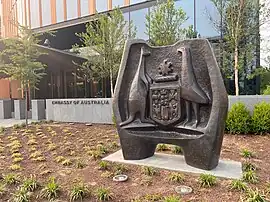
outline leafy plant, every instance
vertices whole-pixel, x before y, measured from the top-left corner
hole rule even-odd
[[[30,158],[36,158],[42,156],[42,153],[40,151],[36,151],[30,154]]]
[[[89,189],[88,189],[87,185],[81,182],[80,183],[73,185],[73,187],[71,191],[70,192],[70,201],[82,200],[86,195],[90,193]]]
[[[116,164],[114,168],[114,172],[115,170],[114,174],[117,175],[123,174],[128,171],[128,169],[125,165],[121,164]]]
[[[109,166],[109,163],[105,161],[100,161],[99,164],[99,169],[102,170],[107,170]]]
[[[22,156],[22,154],[20,153],[14,153],[10,156],[13,158],[21,158]]]
[[[12,162],[14,163],[18,163],[22,161],[24,159],[20,157],[17,158],[14,158]]]
[[[240,102],[233,105],[232,106],[228,114],[226,122],[226,130],[230,132],[232,134],[247,133],[250,131],[251,123],[251,118],[249,110],[248,110],[244,104]]]
[[[61,156],[57,156],[55,159],[56,162],[59,163],[65,160],[65,157]]]
[[[165,144],[158,144],[156,150],[159,151],[165,151],[169,150],[169,147]]]
[[[96,147],[96,150],[100,152],[102,154],[106,154],[108,151],[106,147],[102,144],[98,144]]]
[[[29,202],[30,200],[30,192],[23,187],[19,187],[14,194],[13,192],[12,195],[12,201],[15,202]]]
[[[250,158],[254,156],[252,152],[247,149],[242,149],[241,152],[241,156],[245,158]]]
[[[181,173],[173,172],[175,173],[170,173],[168,178],[169,180],[169,181],[181,183],[184,181],[184,175],[181,174]]]
[[[246,202],[266,202],[270,200],[268,199],[267,199],[265,194],[260,192],[256,187],[256,190],[249,189],[247,192],[247,195]]]
[[[150,201],[148,202],[152,201],[150,202],[155,201],[160,201],[164,198],[159,194],[148,194],[143,197],[143,201]]]
[[[96,160],[103,157],[103,153],[99,150],[89,150],[87,153],[94,159]]]
[[[171,196],[164,197],[164,198],[163,202],[181,202],[181,198],[178,196],[173,195]]]
[[[29,178],[25,178],[23,182],[22,187],[28,191],[33,192],[39,187],[39,185],[36,179],[32,176]]]
[[[257,177],[255,172],[251,170],[247,171],[243,173],[243,178],[246,182],[253,183],[257,183],[258,181],[258,177]]]
[[[26,143],[29,145],[37,145],[37,143],[36,139],[28,139],[30,140]]]
[[[262,102],[255,105],[254,108],[252,119],[252,128],[255,133],[265,133],[270,132],[270,103]]]
[[[79,169],[81,169],[85,167],[86,165],[84,161],[82,160],[84,159],[77,159],[75,163],[75,167]]]
[[[13,171],[21,170],[22,169],[21,165],[17,164],[13,164],[8,168]]]
[[[170,45],[181,39],[185,38],[185,34],[186,30],[182,28],[182,26],[187,19],[187,15],[186,14],[182,8],[176,8],[173,0],[169,0],[164,2],[160,3],[155,6],[150,14],[146,16],[146,29],[150,36],[150,43],[153,45],[157,46]]]
[[[153,176],[158,173],[157,172],[153,167],[151,167],[145,166],[143,167],[142,168],[142,173],[148,176]]]
[[[45,186],[41,191],[41,197],[44,198],[48,199],[49,200],[53,199],[57,197],[59,192],[60,192],[60,187],[58,183],[56,182],[54,177],[51,177]]]
[[[98,200],[103,201],[108,201],[112,199],[113,197],[113,195],[108,188],[100,187],[102,188],[98,188],[96,191],[96,196]]]
[[[216,177],[210,174],[201,174],[199,178],[199,182],[202,187],[210,187],[214,186],[217,182],[217,181]]]
[[[65,159],[64,162],[63,160],[61,164],[65,166],[68,166],[72,164],[72,161],[69,159]]]
[[[246,183],[241,180],[238,180],[236,179],[232,181],[230,185],[230,188],[235,190],[242,191],[246,191],[248,187],[247,187]]]
[[[252,163],[248,161],[247,161],[243,163],[242,168],[243,171],[251,171],[249,170],[254,171],[256,170],[256,165],[255,165]]]
[[[270,95],[270,85],[267,85],[263,92],[263,95]]]
[[[182,154],[183,152],[182,148],[178,146],[173,146],[172,148],[172,152],[175,154]]]
[[[151,176],[144,175],[141,181],[140,180],[140,184],[145,186],[149,186],[153,184],[153,177]]]
[[[4,127],[0,127],[0,133],[2,133],[6,130],[5,129]]]
[[[0,196],[3,196],[7,191],[6,185],[2,183],[0,183]]]
[[[18,175],[17,175],[13,173],[10,173],[6,175],[3,175],[3,182],[8,185],[10,185],[15,184],[19,182],[19,178]]]
[[[106,171],[101,173],[101,177],[105,178],[109,178],[113,177],[114,173],[113,173],[109,171]]]

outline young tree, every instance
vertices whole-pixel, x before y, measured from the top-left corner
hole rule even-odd
[[[264,21],[266,16],[259,23],[259,13],[263,10],[262,7],[257,0],[256,1],[252,0],[211,0],[217,9],[221,17],[221,21],[216,19],[213,19],[210,15],[210,19],[216,28],[223,33],[225,42],[224,46],[223,55],[225,64],[223,71],[228,74],[232,74],[230,73],[233,72],[235,85],[235,95],[239,95],[239,82],[240,70],[242,74],[247,74],[248,70],[247,69],[254,60],[254,56],[257,54],[256,51],[257,43],[259,43],[259,30],[260,24]],[[230,63],[233,63],[233,68],[231,71],[230,67],[231,67]]]
[[[44,54],[37,45],[40,41],[39,40],[32,30],[25,27],[19,26],[20,30],[19,36],[15,38],[11,38],[3,39],[4,46],[4,50],[0,54],[1,58],[0,71],[1,72],[8,76],[12,79],[17,80],[21,82],[21,91],[23,89],[26,106],[25,105],[26,115],[26,125],[28,125],[28,121],[27,104],[29,102],[28,97],[28,89],[36,89],[38,84],[40,80],[45,74],[44,72],[46,65],[38,61],[39,56]]]
[[[147,21],[146,25],[147,33],[150,37],[150,43],[156,46],[169,45],[174,43],[181,39],[192,37],[193,38],[195,34],[194,31],[192,34],[192,25],[187,30],[181,27],[187,19],[186,14],[181,7],[180,9],[175,8],[174,0],[169,0],[162,3],[158,2],[156,6],[155,6],[150,14],[146,16],[146,21]]]
[[[76,34],[80,39],[82,43],[82,47],[89,47],[85,49],[80,49],[80,46],[76,45],[74,48],[75,50],[80,52],[84,52],[88,59],[89,60],[81,65],[78,70],[81,75],[85,78],[89,79],[98,78],[105,78],[109,77],[110,79],[111,96],[113,97],[114,93],[114,86],[113,88],[114,81],[117,75],[121,60],[125,42],[128,38],[136,37],[135,28],[125,20],[121,10],[118,8],[107,14],[102,14],[98,16],[98,20],[93,22],[89,22],[86,26],[86,33],[78,33]]]

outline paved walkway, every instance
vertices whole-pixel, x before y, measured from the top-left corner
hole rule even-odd
[[[25,123],[25,120],[21,120],[9,119],[0,119],[0,127],[6,127],[4,128],[9,127],[11,127],[16,124],[20,124]],[[33,120],[29,120],[29,123],[33,122]]]

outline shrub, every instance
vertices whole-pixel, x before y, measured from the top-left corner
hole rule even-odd
[[[142,167],[142,173],[148,176],[153,176],[157,174],[157,171],[152,167],[144,166],[146,167]]]
[[[258,168],[255,167],[257,166],[252,163],[248,161],[247,161],[243,163],[242,166],[242,170],[245,171],[251,171],[249,170],[254,171]]]
[[[70,193],[70,201],[82,200],[89,192],[89,190],[87,186],[88,185],[83,184],[85,183],[80,182],[80,183],[74,185]]]
[[[114,174],[117,175],[123,174],[128,171],[128,169],[125,165],[121,164],[116,164],[115,168],[113,169],[115,170]]]
[[[234,104],[228,114],[228,116],[226,122],[226,130],[230,132],[232,134],[247,133],[250,131],[251,119],[250,113],[246,107],[243,103],[239,102],[239,103]]]
[[[169,176],[169,181],[176,182],[180,183],[184,181],[184,175],[181,174],[181,173],[173,172],[175,173],[170,173]]]
[[[235,190],[242,191],[246,191],[247,190],[247,186],[246,183],[245,183],[241,180],[233,180],[230,185],[230,188]]]
[[[254,110],[252,118],[252,128],[253,132],[258,133],[265,133],[270,132],[270,103],[262,102],[260,103],[259,103],[254,106]]]
[[[26,179],[23,181],[23,185],[22,185],[24,189],[28,190],[26,191],[34,192],[38,187],[39,186],[37,181],[32,175],[30,178]]]
[[[86,164],[83,159],[77,159],[75,163],[75,167],[78,169],[82,169],[87,166],[86,165]]]
[[[199,178],[200,185],[203,187],[211,187],[215,185],[217,181],[216,177],[210,174],[201,174]]]
[[[113,198],[113,194],[111,193],[109,189],[101,187],[100,189],[99,187],[96,191],[96,196],[99,201],[108,201],[112,199]]]
[[[173,146],[172,148],[172,152],[175,154],[182,154],[183,152],[182,148],[178,146]]]
[[[55,182],[55,178],[51,177],[53,178],[50,178],[48,182],[45,186],[41,191],[41,197],[44,198],[48,199],[49,200],[53,199],[57,197],[59,192],[60,192],[60,188],[57,182]]]
[[[165,144],[158,144],[156,150],[159,151],[165,151],[169,150],[169,147]]]
[[[19,182],[19,178],[18,175],[11,173],[8,174],[3,176],[3,182],[8,185],[15,184]]]
[[[182,199],[178,196],[175,196],[174,195],[165,197],[164,198],[163,202],[180,202],[181,200]]]
[[[247,195],[246,202],[266,202],[270,200],[268,199],[267,199],[264,193],[260,193],[260,192],[256,187],[256,190],[249,189],[247,192]]]
[[[162,195],[158,194],[148,194],[143,197],[144,200],[142,201],[150,201],[148,202],[153,201],[161,201],[163,199]]]
[[[109,163],[105,161],[100,161],[99,164],[99,169],[102,170],[107,170],[109,166]]]
[[[0,196],[4,195],[7,191],[6,185],[2,183],[0,183]]]
[[[253,183],[257,183],[258,182],[258,178],[255,173],[254,171],[250,170],[243,173],[243,178],[246,182]]]
[[[29,202],[30,200],[30,192],[29,192],[23,187],[19,187],[16,191],[16,192],[12,194],[12,201],[15,202]]]
[[[245,158],[252,158],[254,155],[252,152],[247,149],[242,149],[241,152],[241,156]]]
[[[266,89],[263,91],[263,95],[270,95],[270,85],[267,85]]]

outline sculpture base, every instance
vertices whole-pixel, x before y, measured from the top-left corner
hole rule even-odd
[[[122,150],[120,150],[116,152],[102,159],[102,160],[121,163],[137,165],[153,167],[170,170],[196,174],[206,173],[211,174],[218,177],[234,179],[240,179],[242,176],[242,167],[241,162],[239,162],[228,160],[220,160],[218,166],[214,169],[210,171],[208,171],[192,167],[186,164],[184,157],[181,155],[172,155],[159,153],[155,153],[155,155],[151,157],[145,159],[139,160],[124,160],[122,152]]]

